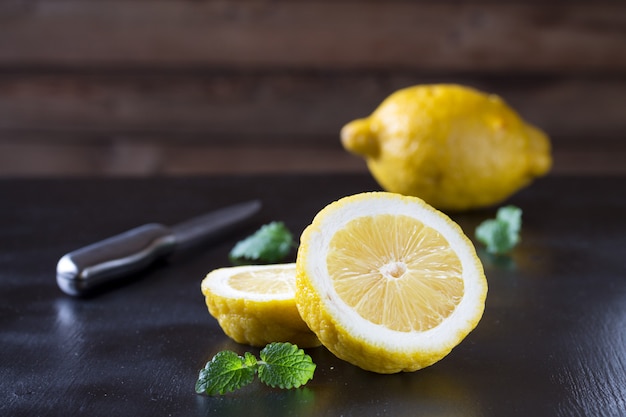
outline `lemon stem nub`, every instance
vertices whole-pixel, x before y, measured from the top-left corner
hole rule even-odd
[[[376,135],[371,131],[369,119],[357,119],[344,126],[341,131],[341,139],[343,147],[350,152],[364,157],[373,158],[377,157],[379,152],[379,148]]]

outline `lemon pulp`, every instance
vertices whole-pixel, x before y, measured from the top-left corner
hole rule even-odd
[[[247,271],[234,274],[228,278],[228,284],[232,289],[253,294],[275,295],[282,294],[291,294],[295,292],[295,282],[293,278],[295,271],[289,269],[272,268],[268,269],[248,270]]]
[[[334,287],[340,298],[363,318],[375,324],[381,324],[390,329],[403,332],[422,331],[435,327],[451,314],[462,298],[464,290],[461,263],[449,244],[439,232],[408,216],[380,215],[362,217],[352,220],[331,239],[327,259],[328,271]]]

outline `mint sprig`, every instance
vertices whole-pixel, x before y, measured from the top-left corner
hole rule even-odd
[[[237,243],[230,252],[229,258],[232,263],[238,265],[242,264],[261,263],[273,264],[281,262],[289,253],[294,246],[295,246],[293,236],[283,222],[273,222],[264,225],[252,235]]]
[[[288,343],[272,343],[264,348],[260,353],[261,361],[258,368],[258,375],[260,380],[267,385],[284,389],[298,388],[312,378],[316,366],[309,355],[305,354],[303,350],[292,344]]]
[[[488,253],[501,255],[509,252],[520,242],[520,235],[522,210],[516,206],[510,205],[498,209],[495,219],[489,219],[484,221],[476,228],[475,235],[477,240],[485,245]]]
[[[269,386],[285,389],[298,388],[312,379],[316,366],[309,355],[305,354],[303,350],[290,343],[282,342],[278,342],[269,344],[260,351],[260,361],[252,354],[248,352],[241,356],[231,351],[220,351],[205,366],[200,372],[195,387],[197,394],[220,395],[237,390],[251,383],[254,379],[254,375],[258,372],[259,380]]]
[[[197,393],[207,393],[208,395],[223,394],[233,391],[252,382],[255,375],[257,363],[256,359],[253,354],[247,353],[242,357],[231,351],[220,351],[205,366],[200,372],[195,388]]]

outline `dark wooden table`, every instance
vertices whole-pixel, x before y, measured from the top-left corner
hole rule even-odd
[[[227,255],[234,243],[267,221],[282,220],[297,235],[326,203],[345,195],[378,188],[367,175],[319,175],[138,179],[1,180],[0,189],[0,414],[7,416],[87,415],[92,416],[258,416],[415,416],[589,416],[626,415],[626,177],[591,178],[545,177],[510,200],[524,210],[522,241],[509,258],[494,259],[480,251],[490,286],[485,315],[476,330],[446,358],[429,368],[413,373],[382,375],[365,372],[339,360],[322,347],[308,350],[318,366],[314,379],[301,390],[279,391],[255,383],[243,390],[220,398],[195,395],[194,384],[199,370],[218,350],[229,349],[242,353],[248,349],[229,340],[208,313],[199,286],[207,271],[228,264]],[[253,224],[222,241],[139,275],[131,284],[89,299],[72,299],[55,286],[55,265],[60,256],[73,249],[146,222],[155,221],[171,224],[204,211],[251,198],[261,198],[265,206]],[[452,215],[470,236],[478,222],[494,214],[494,209]]]

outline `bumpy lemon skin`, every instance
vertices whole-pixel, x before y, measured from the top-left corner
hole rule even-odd
[[[430,366],[447,356],[479,323],[483,315],[488,290],[487,283],[482,264],[476,253],[472,251],[472,260],[473,266],[482,275],[482,286],[480,294],[477,300],[478,312],[472,319],[466,322],[464,328],[449,338],[448,344],[433,351],[425,350],[414,350],[410,351],[396,350],[392,352],[381,347],[369,345],[355,337],[330,314],[327,309],[323,307],[327,300],[322,300],[319,293],[313,286],[307,272],[306,260],[308,257],[310,234],[320,233],[320,226],[324,212],[336,209],[337,202],[333,202],[320,212],[313,221],[302,233],[296,261],[296,304],[301,317],[316,335],[324,346],[337,357],[365,370],[383,374],[389,374],[401,372],[412,372]],[[467,244],[473,247],[472,243],[464,234],[460,226],[448,219],[448,223],[463,237]],[[364,193],[347,198],[362,198],[367,194],[387,194],[386,193]],[[397,196],[401,198],[414,198],[412,197]]]
[[[302,348],[318,347],[321,343],[302,320],[293,300],[274,300],[270,302],[265,302],[217,296],[205,293],[205,301],[211,315],[216,318],[224,333],[238,343],[261,347],[273,342],[289,342],[297,345]]]
[[[458,211],[491,206],[501,202],[539,177],[548,173],[552,164],[550,139],[543,131],[523,121],[518,114],[496,95],[488,95],[468,87],[450,84],[417,85],[399,90],[387,97],[369,117],[353,121],[344,126],[341,132],[341,140],[345,149],[364,158],[373,177],[387,191],[419,197],[440,210]]]
[[[450,346],[448,350],[435,352],[408,352],[396,351],[391,354],[384,349],[374,346],[365,345],[359,339],[352,337],[350,333],[338,323],[323,309],[317,308],[321,300],[310,284],[307,279],[298,279],[297,290],[302,298],[310,301],[298,305],[300,313],[310,327],[318,336],[324,346],[337,357],[365,370],[383,374],[388,374],[402,372],[412,372],[429,366],[437,362],[448,354],[454,346]]]

